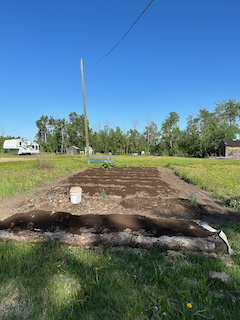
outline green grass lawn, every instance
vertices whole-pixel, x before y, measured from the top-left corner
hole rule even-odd
[[[26,191],[33,187],[39,186],[44,182],[51,179],[68,174],[82,167],[86,166],[86,162],[85,157],[63,156],[56,156],[54,153],[49,155],[38,156],[32,156],[34,160],[26,161],[22,161],[0,162],[0,199],[8,196],[12,196]]]
[[[120,248],[103,247],[97,250],[93,248],[72,247],[52,241],[43,244],[25,241],[18,243],[5,241],[0,243],[0,319],[99,319],[208,319],[224,320],[229,319],[240,319],[240,225],[230,224],[226,226],[216,226],[225,232],[236,255],[223,260],[221,256],[209,256],[184,253],[171,254],[165,250]],[[114,156],[116,166],[144,166],[172,168],[178,175],[206,190],[226,202],[233,205],[239,194],[236,189],[239,185],[239,161],[143,156]],[[48,155],[43,158],[32,161],[0,163],[0,198],[20,193],[55,177],[66,174],[86,165],[86,156],[62,156]],[[226,284],[219,279],[210,279],[209,271],[226,272],[231,278]],[[89,166],[100,166],[102,163],[94,163]]]
[[[100,250],[72,247],[52,241],[44,244],[38,244],[34,242],[24,242],[20,243],[4,242],[0,244],[0,316],[4,319],[201,319],[240,319],[240,313],[240,255],[232,257],[234,265],[228,265],[218,257],[207,257],[203,255],[191,255],[187,253],[178,253],[173,256],[162,250],[154,249],[111,248],[105,247]],[[238,250],[240,242],[240,226],[231,226],[226,232],[230,231],[230,241],[234,239],[233,248]],[[209,271],[224,272],[229,274],[231,279],[227,284],[218,279],[209,279]],[[237,242],[235,236],[237,232]]]

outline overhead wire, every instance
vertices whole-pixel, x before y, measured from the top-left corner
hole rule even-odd
[[[84,60],[83,61],[86,66],[94,66],[104,59],[106,57],[117,47],[130,31],[133,27],[138,21],[141,17],[146,11],[152,3],[155,0],[151,0],[149,4],[147,6],[138,17],[128,30],[124,35],[112,49],[100,59],[95,63],[90,65],[86,64]]]

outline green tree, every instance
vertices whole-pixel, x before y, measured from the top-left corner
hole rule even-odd
[[[237,125],[218,112],[210,112],[205,108],[201,108],[198,113],[195,117],[191,116],[188,119],[186,130],[183,131],[180,136],[179,146],[182,151],[192,156],[198,156],[203,157],[207,155],[217,154],[218,150],[218,146],[221,140],[225,138],[229,138],[231,139],[235,138],[238,131]]]
[[[182,130],[179,139],[178,143],[180,150],[181,150],[183,155],[188,156],[196,156],[200,157],[202,156],[202,152],[200,147],[201,145],[201,137],[198,119],[193,117],[194,116],[189,116],[187,120],[187,126],[185,130]]]
[[[123,151],[125,146],[125,142],[123,133],[119,126],[115,128],[117,129],[110,129],[109,131],[109,135],[108,137],[109,141],[108,146],[109,144],[109,151],[113,152],[114,153],[123,153]]]
[[[97,139],[93,142],[95,146],[94,149],[97,152],[103,153],[107,153],[111,151],[112,146],[111,145],[109,136],[110,130],[109,124],[107,122],[104,126],[103,130],[99,128],[97,135],[95,134],[94,134]]]
[[[143,134],[144,134],[146,142],[145,146],[143,147],[143,151],[147,151],[148,152],[155,149],[156,144],[160,141],[157,140],[159,140],[160,132],[158,131],[157,124],[150,120],[147,120],[147,125]]]
[[[166,150],[164,151],[169,151],[169,155],[176,155],[178,151],[178,141],[180,133],[180,130],[178,126],[179,119],[179,115],[175,112],[170,112],[168,116],[166,118],[164,122],[162,122],[161,129],[161,133],[162,141],[161,146],[165,145]]]
[[[48,127],[48,120],[49,122],[48,116],[46,116],[42,115],[40,119],[36,121],[36,124],[38,128],[37,136],[37,140],[40,140],[45,142],[46,143],[47,143]]]
[[[76,112],[73,112],[69,114],[69,121],[67,125],[66,132],[68,136],[68,145],[72,145],[76,146],[82,150],[86,147],[85,125],[84,119],[84,115],[77,115]],[[90,130],[89,125],[89,121],[88,123],[89,142],[91,146],[92,140],[92,130]]]
[[[236,100],[232,99],[227,99],[229,100],[218,101],[216,104],[215,111],[216,115],[225,119],[229,122],[230,127],[234,126],[233,130],[237,127],[240,127],[238,126],[238,122],[240,119],[240,102],[236,102]]]
[[[63,119],[59,119],[55,120],[55,132],[54,136],[56,136],[57,146],[57,151],[63,153],[64,153],[66,149],[67,137],[66,130],[67,132],[67,123],[64,117]]]
[[[48,131],[50,131],[52,136],[53,136],[55,128],[56,122],[56,120],[52,117],[54,116],[50,116],[49,121],[48,119],[48,124],[50,128],[50,130]]]
[[[140,134],[137,130],[138,129],[130,129],[127,133],[127,153],[138,152],[142,151],[139,149],[140,146],[139,142]]]
[[[91,141],[92,139],[91,145],[95,153],[96,152],[101,152],[100,147],[101,142],[100,137],[98,132],[94,131],[91,136]]]

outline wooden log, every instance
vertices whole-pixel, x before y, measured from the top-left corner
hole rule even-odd
[[[150,237],[142,235],[136,235],[129,231],[118,232],[98,234],[93,232],[84,232],[80,234],[73,234],[61,231],[40,233],[42,232],[24,231],[20,231],[16,233],[3,230],[0,230],[0,240],[31,241],[35,241],[41,243],[53,240],[75,246],[93,246],[101,244],[106,245],[140,247],[147,248],[156,247],[161,249],[165,249],[189,251],[220,252],[218,251],[227,252],[227,245],[216,233],[206,238],[178,236],[170,236]]]

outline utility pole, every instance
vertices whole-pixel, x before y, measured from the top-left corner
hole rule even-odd
[[[63,148],[64,134],[63,135],[64,132],[62,127],[62,133],[61,131],[62,135],[62,142],[61,149],[61,153],[63,153]]]
[[[90,164],[89,153],[89,145],[88,132],[88,128],[87,117],[86,110],[85,95],[84,82],[83,71],[83,67],[82,58],[80,58],[81,77],[82,85],[83,98],[84,112],[85,128],[86,143],[87,157],[87,163]]]

